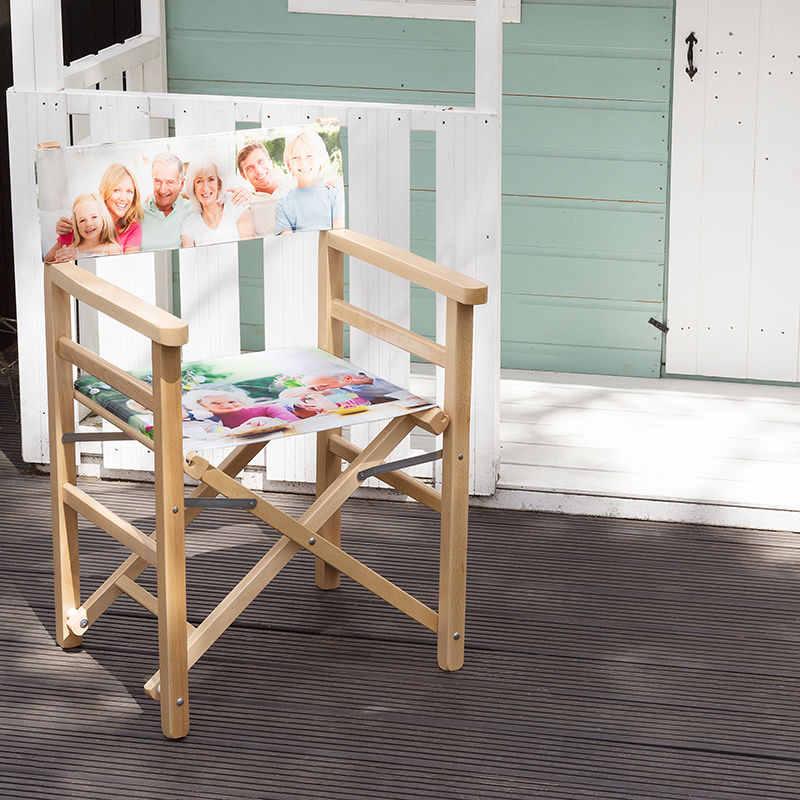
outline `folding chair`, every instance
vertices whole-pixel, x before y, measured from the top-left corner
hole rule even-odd
[[[473,306],[487,301],[485,284],[397,248],[346,229],[319,233],[319,349],[341,358],[345,323],[444,368],[444,408],[408,409],[388,422],[371,443],[361,450],[342,435],[342,427],[359,419],[357,414],[339,416],[340,427],[317,432],[316,500],[297,521],[236,481],[236,476],[267,443],[241,443],[216,467],[196,452],[183,453],[180,347],[188,341],[188,324],[71,263],[45,264],[45,287],[57,641],[64,649],[78,646],[93,623],[124,593],[158,616],[158,671],[144,684],[147,695],[160,701],[163,733],[170,738],[185,737],[189,728],[188,670],[301,548],[316,555],[316,583],[322,589],[335,589],[343,572],[437,634],[439,667],[457,671],[463,664],[468,500],[470,395],[472,366]],[[433,610],[340,548],[340,506],[373,473],[383,482],[441,513],[441,531],[438,609]],[[281,534],[279,540],[196,628],[187,623],[184,529],[201,512],[204,502],[219,495],[248,510]],[[154,452],[155,486],[155,532],[149,536],[76,487],[76,461],[73,399],[81,403]],[[352,256],[443,295],[446,299],[446,340],[441,345],[344,301],[344,255]],[[148,337],[152,342],[152,384],[136,378],[72,340],[72,297]],[[81,601],[78,555],[78,513],[128,547],[133,553],[91,596]],[[405,462],[384,463],[389,454],[416,426],[442,436],[441,492],[400,470]],[[153,413],[152,438],[73,386],[73,366],[116,389]],[[135,581],[149,565],[157,570],[157,597]],[[184,473],[200,482],[188,498],[184,498]]]

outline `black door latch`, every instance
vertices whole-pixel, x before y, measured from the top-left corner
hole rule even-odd
[[[688,51],[687,55],[688,65],[685,70],[691,81],[698,72],[698,69],[694,67],[693,61],[694,55],[694,45],[698,43],[693,30],[685,40],[685,42],[688,46]]]

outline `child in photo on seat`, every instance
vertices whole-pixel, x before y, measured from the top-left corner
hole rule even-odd
[[[275,233],[280,235],[296,231],[320,231],[344,227],[344,195],[341,183],[332,186],[326,185],[325,174],[330,166],[330,159],[323,139],[317,132],[303,131],[287,141],[284,152],[284,163],[297,184],[278,201],[275,212]]]
[[[105,203],[97,193],[85,193],[77,196],[73,202],[71,220],[73,232],[72,241],[68,246],[57,243],[49,250],[44,259],[47,263],[74,259],[78,255],[115,255],[123,252],[117,241],[115,227]]]

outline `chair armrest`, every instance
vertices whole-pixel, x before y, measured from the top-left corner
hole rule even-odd
[[[477,305],[485,303],[487,299],[487,285],[477,280],[402,249],[365,235],[344,229],[338,229],[327,232],[327,242],[330,247],[412,281],[426,288],[466,305]]]
[[[180,346],[188,342],[188,324],[172,314],[149,303],[70,262],[60,263],[45,263],[46,274],[53,283],[74,297],[161,345]]]

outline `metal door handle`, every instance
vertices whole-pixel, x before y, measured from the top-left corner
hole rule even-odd
[[[685,70],[692,81],[698,70],[698,69],[694,67],[693,61],[694,55],[694,45],[698,43],[693,30],[685,40],[685,41],[688,46],[688,51],[687,55],[688,65]]]

